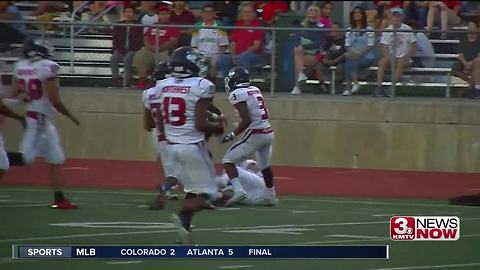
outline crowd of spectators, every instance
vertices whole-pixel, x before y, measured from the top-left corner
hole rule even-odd
[[[302,26],[306,28],[333,28],[329,31],[317,32],[304,31],[300,33],[297,45],[294,49],[295,77],[295,85],[291,93],[300,95],[302,82],[312,76],[320,81],[320,93],[327,91],[322,81],[330,77],[330,72],[337,72],[347,84],[343,96],[351,95],[360,89],[359,79],[363,79],[373,74],[368,69],[377,65],[376,80],[377,86],[371,95],[379,97],[389,96],[388,89],[383,86],[386,73],[394,58],[396,64],[393,79],[398,82],[408,66],[431,68],[435,66],[435,53],[430,38],[447,39],[455,36],[446,33],[451,27],[460,25],[461,1],[351,1],[350,25],[345,27],[351,29],[364,30],[360,32],[346,31],[343,45],[339,42],[341,35],[332,29],[341,24],[331,22],[332,27],[327,27],[325,22],[319,19],[317,24],[315,18],[326,18],[325,14],[325,4],[321,6],[312,5],[307,9],[306,18]],[[468,41],[461,40],[459,62],[454,68],[454,74],[470,83],[474,97],[480,97],[480,84],[475,81],[475,60],[479,59],[480,47],[472,44],[475,40],[472,28],[479,22],[470,22],[469,29]],[[395,36],[392,32],[374,32],[373,29],[402,30],[440,30],[440,34],[429,33],[397,32]],[[467,60],[463,55],[462,51],[469,51]],[[332,46],[332,41],[336,36],[337,42]],[[333,71],[327,67],[332,66],[337,66]],[[471,45],[469,50],[465,48],[465,44]]]
[[[226,25],[258,27],[271,25],[276,19],[276,13],[289,11],[288,1],[273,1],[261,3],[250,1],[216,1],[204,4],[200,10],[198,6],[195,11],[191,10],[186,1],[173,1],[171,5],[154,1],[140,1],[140,3],[131,3],[123,6],[124,10],[122,22],[134,23],[138,22],[151,27],[144,27],[142,37],[139,37],[140,32],[132,30],[138,27],[114,27],[113,32],[113,52],[111,61],[112,71],[112,86],[118,86],[122,83],[119,74],[119,63],[123,62],[125,69],[125,80],[128,85],[132,85],[132,73],[135,71],[139,78],[135,88],[142,89],[148,87],[148,76],[152,73],[159,62],[167,60],[170,53],[179,46],[191,46],[196,48],[206,56],[210,66],[209,78],[214,79],[226,75],[232,66],[239,65],[249,70],[254,66],[265,63],[265,46],[266,36],[264,30],[242,29],[235,29],[228,32],[220,27]],[[163,25],[169,24],[178,25],[193,25],[193,28],[160,27],[156,24]],[[326,22],[331,14],[331,3],[328,10],[322,18]],[[135,4],[139,5],[140,14],[135,14]],[[208,25],[218,27],[217,29],[207,29]],[[259,15],[257,11],[260,7],[263,11]],[[130,32],[127,36],[127,28]]]
[[[78,10],[78,19],[88,21],[94,19],[111,23],[107,11],[114,7],[120,16],[120,23],[141,24],[145,27],[117,26],[109,29],[113,35],[111,65],[113,86],[121,86],[119,64],[123,62],[126,85],[133,85],[133,73],[138,75],[137,88],[146,89],[148,77],[159,62],[167,60],[170,53],[179,46],[192,46],[204,54],[209,62],[211,79],[224,76],[232,66],[238,65],[250,70],[254,67],[266,63],[266,47],[269,41],[269,32],[259,29],[244,29],[224,30],[221,26],[258,27],[275,25],[279,13],[289,12],[290,1],[173,1],[167,4],[161,1],[93,1],[79,9],[85,1],[41,1],[32,15],[39,19],[55,12]],[[439,35],[432,38],[450,38],[446,31],[461,24],[461,1],[351,1],[350,21],[346,26],[331,20],[334,4],[327,1],[320,1],[321,5],[313,4],[307,8],[304,20],[298,25],[306,30],[291,34],[295,45],[292,50],[295,84],[291,94],[301,94],[303,81],[312,77],[320,81],[319,94],[327,91],[323,81],[330,79],[331,72],[335,72],[347,83],[343,95],[352,95],[360,90],[359,81],[371,75],[369,67],[378,66],[376,76],[377,86],[373,96],[388,96],[388,91],[382,87],[385,75],[394,57],[396,64],[393,80],[398,81],[408,66],[434,67],[435,59],[433,47],[430,41],[432,33],[397,32],[395,41],[392,32],[373,32],[380,29],[417,30],[440,30]],[[467,81],[473,89],[480,89],[480,68],[477,59],[480,47],[476,32],[478,21],[468,23],[468,35],[461,41],[458,62],[453,68],[453,74]],[[21,43],[27,34],[25,25],[16,23],[8,24],[2,23],[0,34],[0,40],[7,40],[12,43]],[[21,14],[12,1],[0,1],[0,20],[22,20]],[[194,25],[190,28],[161,27],[156,24]],[[340,28],[347,28],[353,31],[335,31]],[[322,31],[309,31],[313,27]],[[208,29],[204,27],[217,27],[217,29]]]

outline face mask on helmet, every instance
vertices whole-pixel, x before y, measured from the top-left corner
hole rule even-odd
[[[248,73],[249,72],[242,68],[232,68],[227,75],[224,80],[225,84],[225,88],[226,92],[228,92],[232,91],[236,88],[241,87],[246,87],[250,86],[250,78]]]
[[[208,67],[206,59],[201,53],[188,47],[181,47],[174,51],[171,57],[170,63],[172,67],[172,76],[179,78],[184,78],[197,76],[204,77],[208,75]]]
[[[23,52],[26,58],[32,58],[34,57],[39,56],[43,58],[48,58],[53,55],[54,48],[51,44],[51,43],[45,40],[33,40],[29,39],[31,40],[27,40],[24,44]]]
[[[227,93],[231,91],[231,89],[229,85],[230,81],[230,76],[229,78],[228,76],[224,78],[224,83],[225,89]]]

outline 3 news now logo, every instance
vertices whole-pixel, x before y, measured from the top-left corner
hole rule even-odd
[[[390,219],[390,236],[391,240],[399,241],[426,240],[449,241],[454,241],[459,239],[460,235],[460,219],[455,216],[395,216]]]

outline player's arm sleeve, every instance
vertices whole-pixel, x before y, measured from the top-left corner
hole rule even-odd
[[[149,90],[145,90],[144,92],[143,90],[142,99],[142,103],[145,109],[150,109],[149,98],[149,92],[150,92]]]
[[[201,79],[199,82],[199,84],[198,91],[196,91],[196,95],[200,98],[205,98],[210,99],[214,97],[215,93],[215,86],[213,83],[206,79]]]
[[[231,104],[235,105],[241,102],[245,102],[247,99],[247,95],[246,93],[242,91],[237,91],[235,90],[230,93],[228,98]]]
[[[58,75],[60,67],[59,65],[52,61],[48,61],[48,62],[43,63],[39,71],[39,76],[42,81],[49,80],[56,78]]]

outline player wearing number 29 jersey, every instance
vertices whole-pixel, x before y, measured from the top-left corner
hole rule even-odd
[[[59,65],[52,61],[51,60],[42,58],[35,61],[28,59],[21,60],[15,64],[14,72],[18,88],[24,91],[29,99],[26,107],[26,111],[41,113],[51,119],[52,119],[55,110],[46,92],[45,83],[48,79],[56,77],[59,70]]]
[[[25,59],[21,60],[15,65],[14,72],[14,89],[17,94],[24,92],[28,98],[28,103],[26,107],[26,128],[20,146],[21,158],[25,164],[29,164],[33,162],[37,156],[44,156],[49,166],[49,178],[54,190],[54,201],[51,208],[64,209],[76,209],[77,206],[69,202],[64,196],[62,190],[62,185],[60,177],[60,170],[65,158],[58,133],[52,121],[53,115],[56,110],[66,116],[77,125],[81,124],[69,111],[63,104],[59,95],[59,85],[58,76],[59,66],[54,62],[47,58],[51,55],[51,47],[48,42],[40,40],[34,41],[28,38],[23,47]]]

